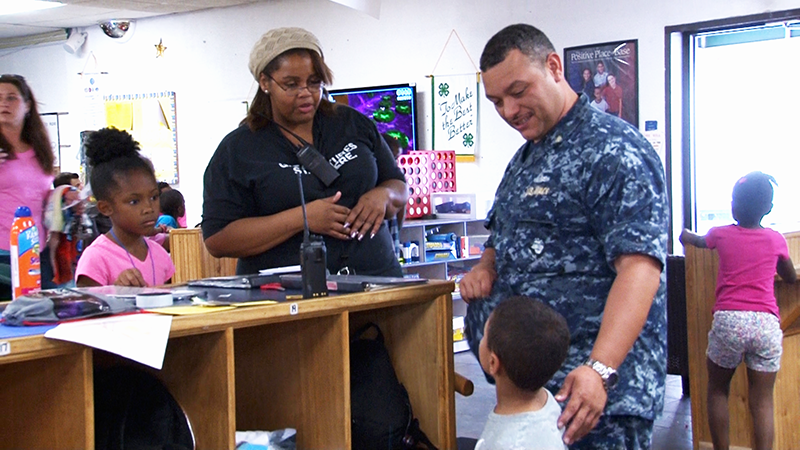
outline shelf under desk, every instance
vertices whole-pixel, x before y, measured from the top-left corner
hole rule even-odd
[[[162,371],[151,371],[162,379],[190,417],[199,449],[233,448],[235,430],[271,430],[290,427],[298,430],[298,448],[350,448],[349,332],[370,321],[380,325],[398,377],[408,390],[414,412],[425,432],[439,448],[455,448],[455,414],[452,327],[452,282],[434,281],[424,285],[243,308],[210,314],[174,317]],[[93,366],[101,362],[136,364],[122,358],[75,344],[34,336],[7,340],[11,352],[0,358],[0,406],[6,413],[0,427],[0,448],[94,448]],[[295,314],[291,311],[292,302],[298,306]]]

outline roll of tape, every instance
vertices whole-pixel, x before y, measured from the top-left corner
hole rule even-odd
[[[171,293],[144,293],[136,295],[136,306],[140,308],[153,308],[171,306],[173,303],[173,297]]]

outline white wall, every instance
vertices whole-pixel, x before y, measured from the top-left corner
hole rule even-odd
[[[327,0],[275,0],[252,5],[137,21],[132,37],[123,45],[105,36],[98,27],[91,27],[85,48],[79,56],[67,54],[59,43],[28,48],[0,50],[0,73],[17,73],[26,76],[40,102],[40,112],[69,112],[63,119],[62,139],[77,152],[79,130],[84,129],[80,71],[108,71],[103,90],[108,93],[176,92],[179,152],[180,189],[186,197],[189,226],[201,221],[203,170],[221,138],[235,127],[245,114],[243,101],[252,99],[256,86],[246,66],[253,43],[268,29],[284,26],[301,26],[315,33],[321,41],[325,57],[335,76],[334,88],[413,82],[422,94],[425,134],[421,140],[422,147],[430,145],[430,74],[441,55],[435,75],[473,72],[485,42],[497,31],[510,23],[528,22],[542,29],[558,48],[628,39],[639,39],[639,77],[640,121],[657,120],[662,130],[664,122],[664,26],[795,8],[795,0],[688,0],[654,1],[616,0],[605,2],[574,0],[569,2],[496,0],[382,0],[380,20]],[[478,161],[458,164],[458,190],[478,193],[478,213],[483,215],[508,161],[523,140],[499,118],[488,101],[480,103]],[[62,155],[62,169],[77,171],[77,158],[67,152]],[[444,50],[445,42],[454,28],[470,54],[468,58],[455,36]],[[167,49],[163,58],[156,58],[155,46],[162,39]],[[98,64],[88,57],[89,51],[96,57]]]

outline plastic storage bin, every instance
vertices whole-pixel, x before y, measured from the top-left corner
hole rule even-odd
[[[462,193],[442,192],[432,194],[431,202],[436,219],[462,219],[467,220],[476,218],[476,194]]]

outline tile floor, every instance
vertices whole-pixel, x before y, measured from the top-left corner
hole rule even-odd
[[[495,394],[494,387],[486,382],[479,364],[471,352],[460,352],[455,355],[455,371],[471,380],[475,387],[474,393],[468,397],[464,397],[456,392],[456,433],[458,437],[478,438],[482,430],[488,415],[495,403]],[[665,407],[662,416],[656,420],[654,431],[652,450],[692,450],[691,413],[690,398],[682,396],[682,388],[680,376],[668,375],[667,381]]]

